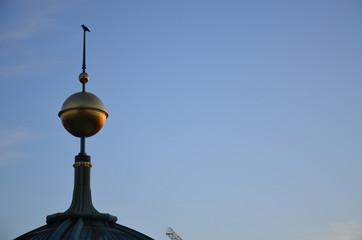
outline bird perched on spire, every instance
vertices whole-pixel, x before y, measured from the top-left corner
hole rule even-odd
[[[90,31],[85,25],[81,25],[84,31],[86,31],[90,32]]]

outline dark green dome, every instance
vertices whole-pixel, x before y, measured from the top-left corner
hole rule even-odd
[[[108,240],[153,240],[153,239],[139,232],[124,226],[115,223],[111,221],[100,220],[96,220],[89,218],[81,218],[83,217],[75,218],[70,217],[62,221],[53,222],[31,231],[15,239],[16,240],[84,240],[93,240],[97,239]]]

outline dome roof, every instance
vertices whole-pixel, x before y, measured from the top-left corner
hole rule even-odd
[[[153,240],[153,239],[139,232],[127,227],[115,223],[111,221],[99,220],[87,218],[81,218],[83,217],[75,218],[70,217],[59,222],[53,222],[31,231],[13,240],[82,240],[80,239],[89,240],[97,239],[108,240]]]

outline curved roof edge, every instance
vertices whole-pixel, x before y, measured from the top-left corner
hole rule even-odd
[[[79,218],[70,217],[62,221],[55,222],[49,223],[43,226],[33,230],[18,237],[13,240],[91,240],[95,239],[110,240],[154,240],[154,239],[144,234],[132,229],[122,225],[115,223],[111,221],[101,220],[97,220],[86,218],[79,217]]]

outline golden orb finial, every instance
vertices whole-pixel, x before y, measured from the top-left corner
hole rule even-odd
[[[85,138],[92,136],[99,132],[102,128],[108,116],[108,113],[105,108],[102,101],[95,95],[91,93],[85,91],[85,84],[89,81],[90,77],[85,71],[86,67],[85,48],[86,32],[90,30],[82,24],[84,32],[83,37],[83,59],[82,72],[79,76],[79,80],[82,84],[82,91],[69,96],[63,104],[61,109],[58,115],[61,119],[63,125],[66,130],[73,135],[80,138],[80,155],[86,155],[85,150]]]
[[[102,101],[95,95],[91,93],[87,92],[79,92],[74,94],[67,98],[62,107],[58,115],[61,119],[63,125],[66,130],[74,136],[83,138],[92,136],[99,132],[103,126],[108,116],[108,112],[106,110]]]
[[[86,84],[90,79],[90,77],[86,72],[82,72],[79,76],[79,80],[82,84]]]

